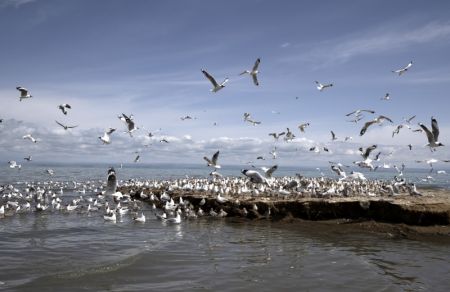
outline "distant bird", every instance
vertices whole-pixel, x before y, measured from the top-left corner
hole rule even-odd
[[[286,130],[286,134],[284,138],[285,141],[292,141],[296,136],[292,133],[294,132],[291,132],[289,128],[286,128],[287,132]]]
[[[324,146],[323,149],[325,152],[329,152],[329,149],[328,148]]]
[[[31,95],[30,95],[27,89],[23,87],[19,86],[15,88],[20,92],[20,96],[19,98],[21,102],[22,100],[23,99],[30,98],[33,96]]]
[[[389,121],[389,122],[393,123],[393,121],[389,118],[385,116],[381,115],[376,118],[370,121],[366,122],[360,132],[360,136],[363,136],[367,130],[369,126],[373,125],[374,124],[380,124],[385,120]]]
[[[373,145],[371,146],[366,148],[365,151],[361,146],[359,149],[360,153],[361,151],[361,156],[365,159],[367,159],[372,151],[376,149],[377,147],[377,145]]]
[[[407,146],[409,147],[409,150],[412,150],[412,144],[408,144]]]
[[[247,177],[249,178],[252,183],[267,183],[267,182],[266,178],[261,175],[258,171],[252,170],[243,169],[241,172],[243,174]]]
[[[385,101],[390,100],[390,94],[388,93],[386,93],[384,97],[380,98],[382,100],[387,100]]]
[[[247,120],[251,115],[251,114],[246,112],[243,114],[244,120],[244,121],[248,121]]]
[[[210,91],[215,93],[226,86],[224,85],[230,80],[227,78],[225,78],[223,82],[219,84],[216,81],[206,70],[202,69],[202,72],[208,80],[212,83],[213,87]]]
[[[306,128],[311,124],[309,123],[302,123],[304,124],[300,124],[298,127],[301,132],[304,133]]]
[[[445,146],[440,142],[438,142],[439,133],[439,129],[437,121],[434,117],[431,117],[431,123],[432,131],[429,130],[426,126],[419,122],[419,126],[425,131],[429,143],[425,146],[429,146],[432,150],[438,147],[443,146]]]
[[[71,109],[71,106],[68,104],[60,104],[58,107],[58,109],[60,109],[64,115],[67,115],[67,110],[65,109]]]
[[[407,71],[408,71],[411,66],[412,66],[413,62],[414,61],[409,61],[411,62],[404,67],[397,70],[393,70],[392,72],[394,73],[398,73],[399,77],[400,76]]]
[[[246,70],[239,74],[239,75],[248,74],[251,76],[252,76],[253,82],[257,87],[259,84],[258,79],[257,81],[258,67],[260,63],[260,58],[258,58],[255,62],[254,66],[253,66],[252,70]]]
[[[332,135],[331,140],[333,141],[337,140],[337,138],[334,132],[333,131],[329,131],[331,132],[331,137]]]
[[[34,143],[38,143],[38,142],[34,137],[33,138],[31,134],[26,134],[28,135],[25,135],[21,138],[26,139],[27,139]]]
[[[165,138],[164,138],[159,141],[162,143],[169,143],[169,141]]]
[[[209,174],[211,177],[218,178],[222,178],[223,176],[223,175],[216,171],[216,169]]]
[[[66,130],[78,127],[78,125],[74,126],[68,126],[61,123],[57,121],[55,121],[56,123]]]
[[[267,135],[272,136],[273,136],[275,140],[278,140],[281,136],[285,135],[285,132],[280,132],[282,133],[270,133]]]
[[[266,159],[262,156],[259,156],[255,159],[260,160],[264,160]]]
[[[21,165],[19,163],[18,165],[16,161],[9,161],[8,164],[9,162],[9,167],[12,168],[16,168],[21,169]]]
[[[50,169],[46,169],[46,172],[51,176],[55,175],[54,174],[54,170]]]
[[[220,170],[221,166],[217,164],[217,162],[219,155],[219,151],[217,151],[212,157],[211,159],[205,156],[203,158],[206,162],[207,160],[207,166],[210,166]]]
[[[398,125],[394,131],[393,130],[392,137],[393,137],[397,134],[399,134],[400,130],[401,129],[405,126],[401,124],[399,125]]]
[[[407,124],[410,124],[412,120],[417,116],[415,115],[412,116],[407,119],[403,118],[404,120]]]
[[[128,116],[122,113],[122,116],[119,116],[117,117],[127,125],[127,129],[126,133],[128,133],[132,138],[132,133],[138,129],[135,124],[134,120],[133,115]]]
[[[367,112],[373,114],[376,112],[372,110],[363,109],[359,109],[354,111],[353,111],[345,115],[348,116],[354,115],[356,116],[360,116],[361,112]]]
[[[28,162],[32,161],[32,157],[30,154],[29,156],[24,158],[24,160],[28,161]]]
[[[324,89],[329,88],[333,86],[333,83],[327,84],[321,84],[321,83],[317,81],[313,81],[316,83],[316,87],[319,91],[323,91]]]
[[[352,140],[354,138],[350,136],[346,136],[344,139],[345,142],[349,140]]]
[[[180,118],[182,121],[189,119],[197,119],[192,117],[188,115]]]
[[[338,165],[331,165],[331,167],[332,171],[336,173],[339,176],[343,178],[346,178],[346,174],[344,170]]]
[[[135,163],[139,162],[140,158],[140,155],[137,155],[134,160],[134,164]]]
[[[98,138],[105,144],[110,144],[111,142],[110,135],[117,129],[113,128],[109,128],[109,130],[105,132],[104,132],[103,136],[99,137]]]
[[[3,123],[3,119],[0,119],[0,123]]]
[[[274,147],[269,153],[270,155],[271,153],[272,159],[277,159],[277,155],[278,155],[277,151],[277,147]]]

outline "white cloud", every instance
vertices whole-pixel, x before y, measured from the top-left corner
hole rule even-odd
[[[14,6],[16,8],[20,7],[20,6],[36,1],[34,0],[2,0],[0,3],[0,8],[6,7],[9,6]]]

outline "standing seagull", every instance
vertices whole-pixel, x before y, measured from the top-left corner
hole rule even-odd
[[[426,126],[419,122],[419,126],[425,131],[429,143],[425,146],[429,146],[432,152],[434,148],[441,146],[445,146],[440,142],[438,142],[439,132],[438,124],[436,119],[433,116],[431,119],[432,132]]]
[[[27,89],[23,87],[19,86],[15,88],[19,91],[20,91],[20,101],[22,101],[22,99],[30,98],[33,96],[31,95],[30,95]]]
[[[251,71],[250,70],[246,70],[241,73],[240,74],[240,75],[247,74],[251,75],[253,79],[253,83],[257,86],[259,85],[259,83],[257,79],[257,75],[259,71],[258,72],[258,67],[260,63],[260,58],[258,58],[255,62],[255,63]]]
[[[408,69],[412,66],[413,62],[414,61],[410,61],[410,63],[403,68],[396,70],[391,71],[394,73],[398,73],[399,77],[400,76],[407,71],[408,71]]]
[[[221,166],[217,164],[218,157],[219,155],[219,151],[217,151],[212,157],[211,159],[205,156],[203,158],[206,162],[207,160],[207,166],[211,166],[215,168],[216,169],[221,168]]]
[[[327,84],[321,84],[320,82],[316,81],[315,80],[316,86],[316,87],[319,91],[323,91],[325,89],[333,86],[333,83]]]
[[[68,126],[61,123],[57,121],[55,121],[56,123],[66,130],[78,127],[79,126]]]
[[[71,109],[71,106],[68,104],[60,104],[58,107],[58,109],[60,109],[64,115],[67,115],[67,110],[65,109]]]
[[[212,84],[215,87],[210,90],[215,93],[221,89],[225,87],[225,85],[223,85],[229,81],[228,77],[224,79],[224,81],[220,84],[219,85],[216,81],[206,70],[202,69],[201,71],[205,76]]]

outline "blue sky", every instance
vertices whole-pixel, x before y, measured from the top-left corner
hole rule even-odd
[[[132,162],[135,151],[140,151],[143,162],[173,162],[175,154],[181,162],[203,163],[202,157],[221,149],[222,164],[237,164],[253,160],[260,155],[269,157],[269,151],[276,145],[280,155],[276,163],[290,165],[321,165],[330,160],[348,162],[359,160],[358,148],[376,143],[383,152],[394,152],[386,161],[411,163],[418,159],[450,159],[449,146],[443,147],[433,154],[423,146],[426,142],[425,134],[404,130],[393,139],[391,134],[396,125],[402,123],[402,117],[417,115],[416,121],[429,125],[431,115],[438,119],[441,130],[441,143],[450,144],[450,124],[448,91],[450,84],[450,2],[444,1],[382,1],[220,1],[94,1],[0,0],[1,65],[0,70],[0,118],[5,119],[1,125],[0,158],[5,161],[32,155],[36,161],[68,161]],[[363,121],[374,118],[369,114],[358,124],[347,122],[346,113],[359,108],[369,108],[394,119],[394,124],[370,128],[363,137],[357,137]],[[142,129],[132,138],[123,133],[124,126],[116,116],[122,112],[135,115],[136,124],[150,130],[163,129],[154,139],[146,138]],[[219,80],[230,78],[225,88],[217,93],[210,93],[211,85],[200,72],[203,67]],[[261,60],[258,88],[253,85],[249,76],[237,76],[243,70],[251,68],[259,56]],[[288,126],[298,138],[290,143],[275,142],[267,133],[284,131]],[[102,145],[97,137],[108,127],[118,128],[110,145]],[[34,98],[20,102],[15,87],[20,85],[28,88]],[[415,65],[405,74],[399,77],[390,71],[404,66],[412,59]],[[262,125],[252,126],[243,122],[242,114],[249,111]],[[334,87],[320,93],[315,87],[314,80],[334,83]],[[311,153],[307,150],[314,145],[327,146],[333,153]],[[60,103],[70,103],[73,108],[66,117],[56,108]],[[80,126],[67,132],[59,128],[55,120]],[[32,145],[21,138],[30,132],[42,142]],[[305,121],[311,124],[305,133],[300,133],[297,126]],[[334,131],[340,140],[330,142],[330,130]],[[167,146],[158,142],[162,136],[172,141]],[[389,101],[379,100],[387,91],[393,98]],[[180,116],[196,116],[196,120],[181,121]],[[344,136],[352,136],[353,140],[343,143]],[[408,143],[414,145],[413,151],[406,151]]]

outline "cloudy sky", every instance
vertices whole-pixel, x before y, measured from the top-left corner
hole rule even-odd
[[[118,1],[0,0],[0,120],[0,159],[5,162],[32,155],[35,161],[110,162],[132,162],[136,151],[140,152],[142,163],[171,162],[204,163],[202,157],[221,150],[221,164],[240,164],[263,156],[271,160],[269,152],[277,146],[279,164],[302,166],[323,165],[329,160],[348,162],[359,160],[358,148],[377,144],[387,163],[401,161],[412,164],[419,159],[450,159],[449,145],[432,154],[426,147],[425,133],[415,133],[405,128],[392,139],[392,131],[406,117],[417,116],[411,125],[415,130],[419,121],[429,125],[431,116],[437,117],[441,131],[440,142],[450,144],[449,86],[450,80],[450,1],[434,1],[432,5],[425,1],[250,1]],[[358,124],[349,122],[345,114],[360,108],[370,108],[393,119],[395,124],[371,127],[363,137],[358,136],[363,123],[375,117],[367,113]],[[139,128],[133,138],[124,133],[125,126],[117,117],[120,113],[133,114]],[[216,93],[210,92],[211,86],[200,71],[203,67],[219,80],[231,78],[224,89]],[[249,75],[239,76],[240,72],[251,68],[257,57],[261,59],[259,79],[261,86],[254,86]],[[284,131],[288,126],[297,137],[291,142],[275,141],[267,133]],[[110,145],[103,145],[98,138],[109,127],[117,128]],[[28,87],[33,98],[19,102],[16,86]],[[248,112],[262,124],[254,126],[243,121],[243,112]],[[415,63],[406,74],[399,76],[391,72],[408,64],[411,60]],[[73,106],[66,117],[56,108],[63,102]],[[316,145],[329,147],[330,152],[311,153],[308,148]],[[313,80],[335,85],[319,93]],[[65,132],[54,120],[79,127]],[[40,141],[36,144],[21,138],[29,133]],[[298,124],[310,122],[305,134],[299,131]],[[155,137],[149,138],[145,129],[152,131],[162,128]],[[330,129],[336,133],[338,140],[331,142]],[[381,101],[385,93],[390,93],[391,101]],[[181,121],[187,114],[197,119]],[[343,142],[345,136],[353,137],[351,141]],[[170,143],[159,143],[165,137]]]

